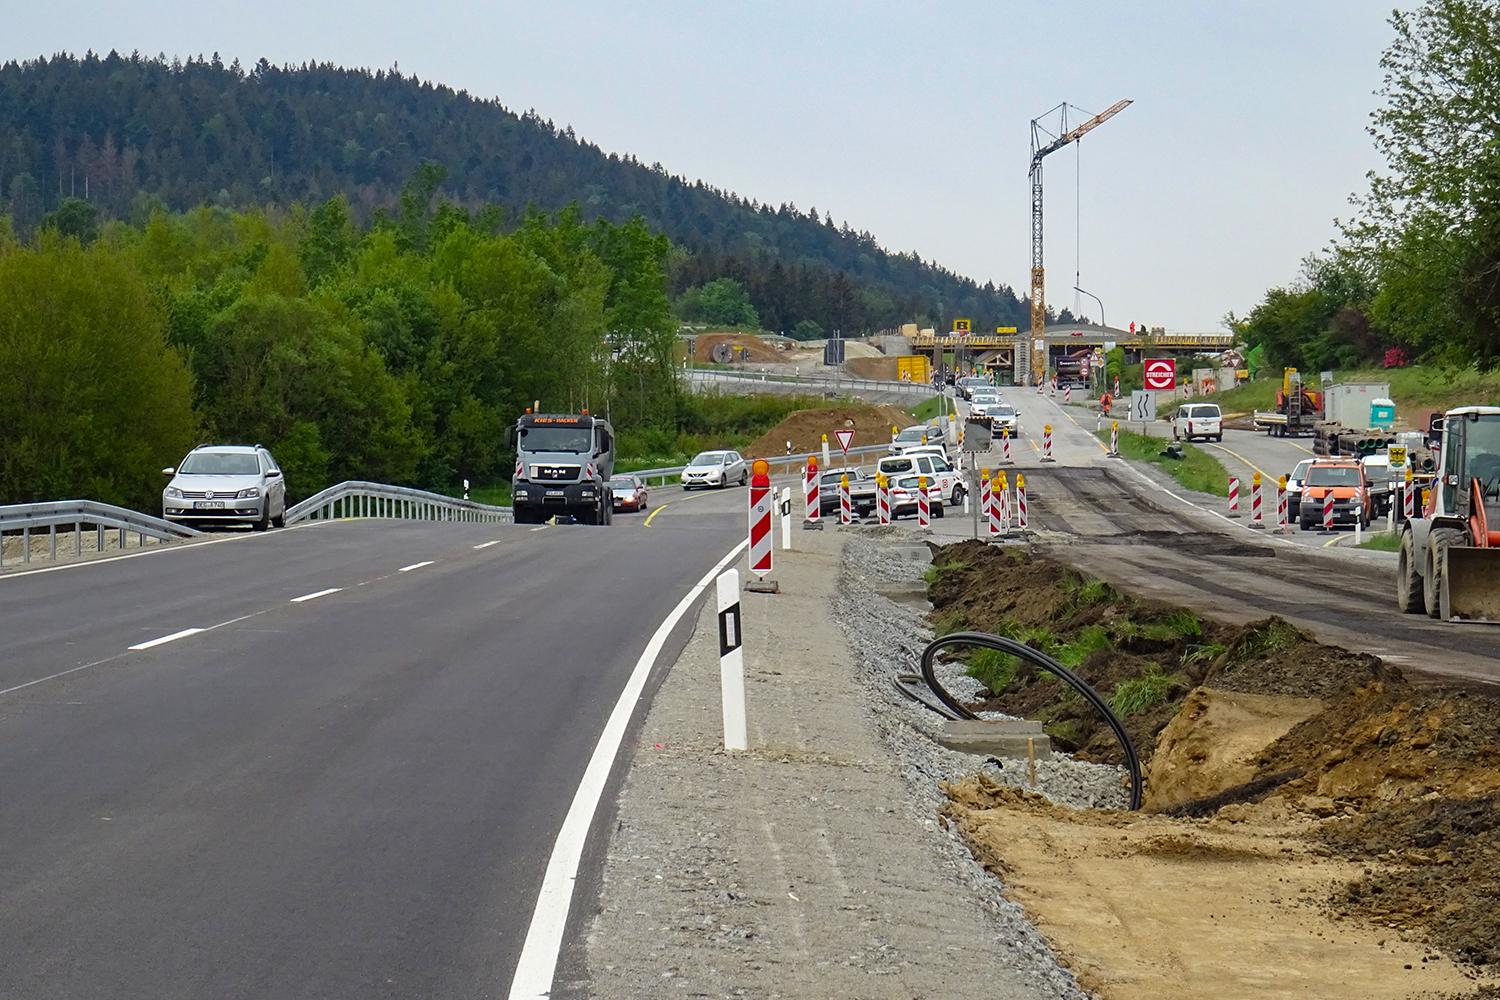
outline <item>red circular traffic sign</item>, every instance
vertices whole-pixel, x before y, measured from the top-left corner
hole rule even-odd
[[[1144,361],[1143,368],[1144,389],[1158,391],[1170,391],[1176,386],[1175,365],[1175,359],[1149,359]]]

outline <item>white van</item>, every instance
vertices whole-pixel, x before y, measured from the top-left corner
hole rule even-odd
[[[1223,438],[1222,423],[1222,415],[1219,405],[1212,403],[1185,403],[1176,410],[1173,422],[1173,439],[1189,441],[1197,438],[1222,442]]]

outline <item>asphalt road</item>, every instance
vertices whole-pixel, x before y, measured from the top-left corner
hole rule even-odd
[[[369,521],[339,522],[0,579],[0,616],[7,642],[0,677],[0,998],[504,997],[554,838],[602,727],[650,635],[691,584],[743,538],[743,492],[672,500],[647,528],[641,515],[620,515],[612,528],[496,526]],[[687,636],[683,626],[661,656],[669,664]]]

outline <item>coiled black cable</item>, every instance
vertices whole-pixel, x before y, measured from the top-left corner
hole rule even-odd
[[[1009,638],[981,632],[955,632],[934,639],[924,650],[921,660],[921,675],[926,684],[944,705],[959,719],[976,720],[977,716],[947,691],[938,681],[935,672],[936,653],[945,647],[963,645],[978,646],[1003,652],[1025,660],[1064,680],[1080,693],[1104,718],[1121,745],[1131,780],[1130,810],[1140,810],[1143,793],[1143,780],[1140,762],[1135,748],[1121,721],[1092,687],[1046,653]]]

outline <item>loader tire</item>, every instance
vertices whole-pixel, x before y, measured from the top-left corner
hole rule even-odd
[[[1460,529],[1449,527],[1434,527],[1430,533],[1428,546],[1429,556],[1428,571],[1424,581],[1424,598],[1427,614],[1433,619],[1443,619],[1442,599],[1445,588],[1444,571],[1447,559],[1447,552],[1450,547],[1463,545],[1464,534]]]
[[[1402,533],[1396,578],[1397,602],[1399,610],[1404,613],[1419,614],[1426,612],[1422,574],[1417,569],[1416,549],[1413,532],[1409,530]]]

